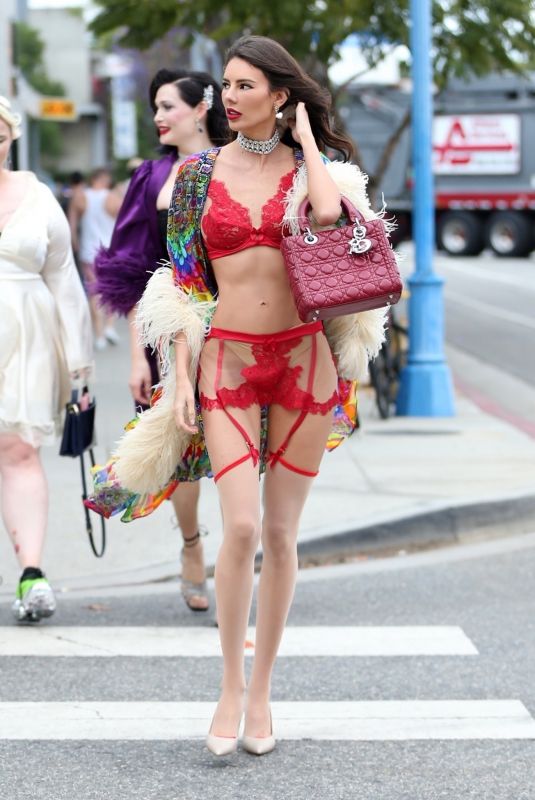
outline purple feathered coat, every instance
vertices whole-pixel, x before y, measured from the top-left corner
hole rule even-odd
[[[157,160],[148,160],[142,163],[133,174],[115,224],[110,246],[99,250],[95,262],[96,285],[95,290],[104,306],[117,313],[127,315],[140,299],[152,272],[158,267],[158,262],[169,257],[160,240],[156,205],[157,197],[176,159],[176,155],[172,153]]]

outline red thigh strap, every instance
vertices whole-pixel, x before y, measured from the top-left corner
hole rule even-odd
[[[291,464],[279,455],[278,461],[280,464],[289,470],[304,476],[310,477],[314,477],[318,475],[318,471],[313,472],[302,469]]]
[[[217,473],[214,477],[214,482],[217,482],[224,474],[248,460],[249,458],[253,458],[253,465],[255,465],[254,457],[253,457],[252,453],[248,453],[239,459],[233,462],[226,466]]]
[[[272,468],[281,458],[286,451],[292,437],[301,425],[306,417],[308,412],[306,409],[302,409],[283,442],[276,452],[269,453],[269,464]],[[311,395],[314,383],[317,354],[317,342],[316,335],[313,334],[311,351],[309,372],[307,389],[307,393]],[[292,467],[287,467],[296,470]]]

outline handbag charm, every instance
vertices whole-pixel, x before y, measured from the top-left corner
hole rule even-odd
[[[372,244],[370,240],[366,238],[366,229],[364,225],[357,223],[353,229],[353,237],[349,242],[349,254],[359,254],[367,252],[371,248]]]

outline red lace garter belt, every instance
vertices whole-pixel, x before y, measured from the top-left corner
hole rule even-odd
[[[251,458],[255,467],[259,459],[259,453],[245,429],[228,409],[233,408],[246,409],[256,404],[262,407],[277,404],[289,410],[299,410],[298,415],[277,451],[269,453],[267,463],[271,466],[278,462],[287,468],[304,475],[313,476],[317,473],[295,467],[283,458],[292,437],[308,414],[329,414],[339,401],[336,386],[330,396],[322,397],[326,389],[322,385],[322,366],[328,358],[331,362],[328,369],[332,370],[332,356],[324,335],[322,321],[316,321],[272,334],[250,334],[216,328],[212,328],[208,335],[201,355],[199,371],[199,399],[202,410],[222,410],[242,435],[248,450],[246,455],[225,467],[214,476],[216,481],[231,469]]]

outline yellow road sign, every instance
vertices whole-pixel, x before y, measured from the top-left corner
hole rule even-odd
[[[73,121],[77,119],[76,105],[73,101],[63,98],[58,98],[48,97],[40,100],[39,107],[39,115],[40,119],[54,120],[59,121]]]

